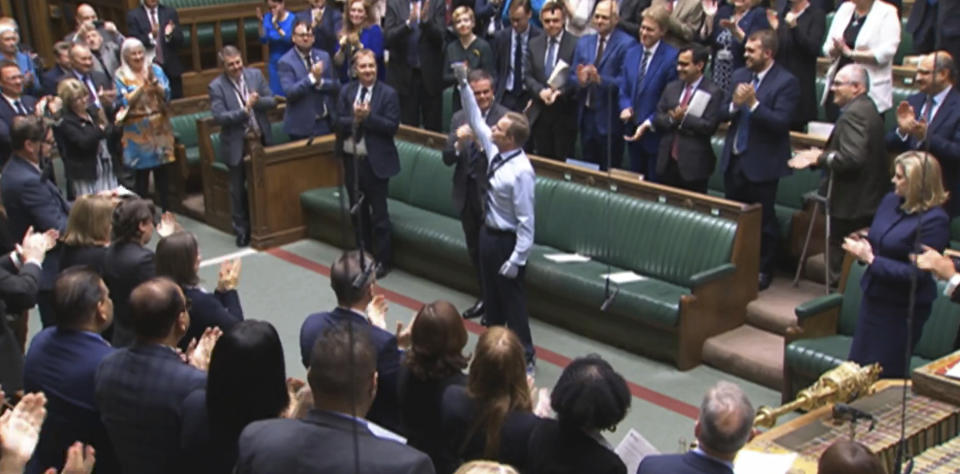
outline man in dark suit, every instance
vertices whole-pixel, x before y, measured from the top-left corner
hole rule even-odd
[[[242,431],[239,441],[236,474],[266,474],[282,472],[296,472],[306,466],[314,473],[341,473],[350,472],[396,474],[431,474],[436,471],[428,455],[405,445],[403,439],[364,418],[386,387],[382,385],[383,375],[379,370],[377,348],[365,331],[360,330],[360,324],[340,323],[331,326],[312,346],[307,379],[314,397],[314,408],[303,419],[287,419],[277,418],[253,422]]]
[[[83,43],[74,43],[70,50],[71,73],[62,77],[72,77],[78,80],[87,87],[89,100],[97,109],[102,109],[108,118],[112,119],[117,93],[115,83],[104,73],[94,69],[94,57],[91,50]]]
[[[45,234],[30,232],[24,236],[19,249],[0,258],[0,313],[4,318],[0,323],[0,382],[5,393],[12,394],[24,388],[24,348],[13,328],[20,323],[25,312],[36,304],[41,276],[41,266],[49,244],[53,243]],[[17,323],[8,323],[7,315],[16,317]]]
[[[559,160],[563,160],[574,155],[574,149],[577,132],[577,104],[574,85],[567,75],[558,83],[550,84],[549,81],[558,62],[562,61],[568,65],[572,64],[574,54],[579,38],[565,29],[566,10],[559,2],[549,2],[541,9],[541,22],[544,28],[544,34],[531,39],[524,60],[525,83],[532,100],[530,108],[526,110],[531,126],[532,150],[538,155]]]
[[[662,134],[657,160],[657,174],[661,183],[706,194],[708,181],[715,168],[716,160],[710,141],[717,129],[722,108],[727,104],[724,92],[702,75],[709,58],[709,49],[696,45],[681,51],[676,62],[679,79],[667,85],[659,102],[652,124]],[[710,95],[706,106],[697,116],[687,111],[692,99],[697,93]]]
[[[505,108],[521,113],[527,105],[530,95],[524,82],[524,76],[523,59],[529,48],[529,42],[542,35],[542,31],[537,27],[530,24],[531,8],[529,0],[517,0],[510,3],[510,11],[509,15],[511,28],[499,30],[494,37],[493,48],[496,61],[496,75],[498,79],[496,87],[496,98]]]
[[[776,60],[798,79],[800,89],[800,101],[791,125],[791,130],[802,131],[809,121],[817,120],[816,71],[816,62],[821,49],[826,27],[825,12],[807,0],[792,0],[788,1],[782,0],[784,4],[778,15],[767,15],[771,28],[777,31],[779,45]]]
[[[660,134],[653,128],[652,123],[657,105],[667,84],[676,79],[677,75],[676,66],[677,50],[662,40],[669,24],[669,14],[663,6],[658,5],[644,10],[639,35],[640,43],[632,46],[625,55],[623,68],[619,78],[619,96],[620,120],[626,123],[632,123],[636,128],[633,134],[625,138],[628,142],[628,149],[631,161],[629,169],[645,175],[646,180],[659,182],[656,171],[657,157],[660,139]],[[627,126],[627,135],[631,127]]]
[[[942,51],[925,56],[919,63],[916,75],[916,82],[919,92],[900,103],[897,112],[898,128],[886,134],[887,149],[898,152],[929,149],[931,155],[937,158],[941,166],[945,189],[950,193],[950,199],[947,209],[952,218],[960,215],[960,196],[955,195],[960,191],[960,95],[955,88],[957,77],[956,65],[953,57],[947,52]]]
[[[110,336],[114,347],[124,347],[133,343],[135,338],[130,306],[130,295],[135,287],[156,276],[155,256],[153,251],[146,247],[153,235],[155,214],[153,204],[148,200],[136,198],[120,201],[114,212],[112,222],[113,239],[104,256],[103,263],[103,278],[110,291],[110,296],[114,305],[114,322]]]
[[[69,74],[71,67],[69,51],[71,46],[68,42],[57,42],[54,46],[54,52],[56,60],[56,64],[41,75],[41,86],[44,95],[56,95],[57,91],[57,87],[61,78]]]
[[[339,87],[339,82],[334,75],[334,69],[329,56],[325,51],[314,47],[314,36],[308,23],[298,20],[293,29],[294,46],[278,60],[277,70],[287,103],[284,115],[284,131],[294,140],[331,133],[334,120],[332,115],[335,111],[335,95]]]
[[[445,165],[455,165],[453,184],[453,196],[454,206],[459,212],[470,258],[475,270],[479,272],[480,266],[477,241],[483,221],[482,188],[478,180],[486,176],[486,159],[474,143],[463,144],[458,141],[457,130],[467,122],[466,112],[460,109],[452,117],[448,139],[442,155]],[[493,78],[485,71],[479,69],[471,72],[468,81],[487,124],[493,126],[509,110],[494,101]],[[480,316],[485,312],[482,297],[471,307],[463,312],[465,319]]]
[[[258,69],[244,67],[242,55],[234,46],[226,46],[219,54],[218,58],[225,72],[210,82],[208,89],[214,121],[221,126],[220,160],[228,166],[230,179],[229,184],[232,214],[232,222],[238,247],[248,246],[250,239],[250,228],[247,198],[245,168],[243,157],[249,154],[250,146],[265,146],[273,143],[271,128],[266,113],[277,104],[266,80]]]
[[[14,118],[18,116],[30,116],[34,115],[37,101],[34,97],[23,93],[23,73],[15,62],[0,60],[0,90],[3,96],[0,102],[0,164],[6,164],[12,152],[11,135]]]
[[[324,51],[331,57],[336,53],[337,45],[337,36],[342,26],[342,14],[335,4],[328,8],[326,4],[326,0],[308,0],[310,7],[307,9],[297,13],[297,21],[302,21],[306,22],[313,33],[315,39],[314,46]]]
[[[77,6],[74,16],[75,29],[66,35],[62,41],[69,43],[82,42],[81,29],[86,25],[95,26],[100,33],[105,41],[113,43],[119,48],[125,38],[119,31],[115,23],[111,21],[100,21],[98,14],[92,6],[86,3],[82,3]]]
[[[95,374],[95,396],[102,420],[116,451],[123,472],[150,473],[169,473],[183,470],[180,439],[181,429],[181,407],[186,396],[194,390],[205,387],[210,353],[219,335],[219,330],[209,330],[186,357],[189,363],[184,361],[176,350],[178,341],[185,334],[190,323],[187,302],[179,286],[167,278],[155,278],[141,284],[131,293],[130,298],[136,341],[133,346],[115,351],[103,359]]]
[[[41,171],[40,164],[52,150],[54,143],[52,131],[43,125],[42,119],[35,117],[21,117],[14,120],[11,135],[13,154],[0,175],[0,189],[8,220],[8,224],[11,235],[24,236],[31,227],[38,232],[54,231],[62,235],[65,231],[70,206],[55,184]],[[38,300],[40,313],[44,328],[55,323],[51,292],[59,269],[60,250],[56,249],[47,253],[43,263]]]
[[[709,389],[703,400],[694,430],[698,443],[698,447],[684,454],[654,455],[645,457],[638,466],[637,474],[669,473],[674,474],[733,474],[733,462],[738,452],[752,437],[753,420],[755,414],[751,402],[738,386],[722,380]]]
[[[170,83],[171,97],[175,99],[183,96],[182,79],[183,67],[178,56],[178,51],[183,44],[183,33],[179,24],[178,14],[175,9],[159,4],[159,0],[141,0],[143,8],[135,8],[128,11],[126,16],[127,30],[130,35],[140,40],[148,49],[152,49],[154,56],[154,61],[161,66]]]
[[[854,232],[870,226],[879,203],[888,190],[890,178],[887,155],[885,149],[883,120],[874,103],[868,96],[869,78],[861,65],[851,64],[841,68],[832,84],[834,103],[843,110],[823,150],[813,149],[800,152],[790,162],[790,166],[799,169],[811,166],[825,167],[828,171],[821,186],[820,195],[826,195],[828,178],[833,180],[830,204],[831,210],[829,244],[830,258],[829,265],[831,283],[838,282],[845,253],[842,246],[845,237]]]
[[[578,89],[578,126],[580,133],[582,156],[584,160],[598,164],[603,171],[607,169],[608,157],[611,167],[619,167],[622,160],[623,151],[622,124],[618,116],[618,85],[626,51],[634,44],[634,40],[621,30],[614,28],[618,20],[616,4],[613,0],[603,0],[595,6],[592,22],[597,33],[582,37],[578,42],[572,62],[569,81]]]
[[[762,225],[760,263],[758,285],[761,290],[766,289],[772,281],[779,230],[774,209],[778,179],[791,173],[786,161],[791,157],[790,125],[799,100],[799,86],[796,78],[774,60],[778,47],[776,34],[771,30],[760,30],[750,35],[746,42],[744,55],[747,67],[734,70],[731,82],[734,90],[730,107],[722,110],[721,121],[732,121],[727,133],[721,158],[721,166],[724,172],[726,198],[747,203],[760,203],[762,207]]]
[[[377,81],[377,67],[373,51],[363,49],[355,55],[354,66],[357,78],[341,89],[337,106],[338,134],[344,150],[345,172],[352,206],[356,201],[358,192],[364,196],[358,210],[359,215],[354,217],[354,225],[366,249],[371,249],[379,264],[377,275],[380,279],[389,272],[392,261],[391,228],[387,206],[388,179],[400,172],[400,162],[394,139],[400,120],[400,104],[397,93],[391,86]]]
[[[342,255],[331,265],[330,282],[337,299],[338,307],[329,312],[316,313],[307,317],[300,329],[300,344],[301,356],[304,366],[311,370],[311,355],[315,353],[315,347],[325,331],[336,325],[353,324],[357,335],[363,334],[374,345],[379,390],[368,411],[364,411],[368,419],[392,430],[399,429],[399,408],[396,390],[397,377],[401,359],[397,336],[373,324],[371,320],[382,319],[383,313],[372,315],[368,320],[367,309],[372,301],[376,307],[384,304],[382,297],[373,294],[375,261],[364,253],[362,265],[360,251],[351,251]]]
[[[116,350],[100,335],[112,323],[113,307],[107,287],[94,270],[83,267],[74,267],[61,272],[54,289],[54,304],[57,315],[57,325],[43,330],[32,339],[24,368],[24,388],[26,392],[44,392],[48,398],[48,415],[43,424],[37,447],[26,472],[40,472],[49,467],[62,468],[65,450],[77,440],[96,448],[97,473],[120,473],[109,438],[100,417],[94,394],[94,378],[97,367],[104,358]]]
[[[446,41],[445,4],[443,0],[388,0],[383,26],[385,47],[390,51],[391,60],[388,65],[387,80],[399,94],[400,110],[402,122],[407,125],[418,126],[434,131],[441,131],[443,49]]]

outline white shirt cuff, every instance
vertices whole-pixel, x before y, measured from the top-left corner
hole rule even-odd
[[[948,283],[944,290],[944,295],[950,298],[958,286],[960,286],[960,272],[952,276],[948,281]]]

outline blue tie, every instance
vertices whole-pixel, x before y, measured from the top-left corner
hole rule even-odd
[[[936,104],[936,99],[932,95],[928,95],[927,99],[924,105],[923,118],[927,125],[929,126],[933,116],[933,110]]]
[[[556,38],[551,38],[548,43],[547,52],[546,62],[545,67],[545,76],[548,81],[552,74],[553,70],[555,66],[556,58]]]
[[[741,108],[740,115],[737,121],[737,131],[735,138],[733,150],[735,155],[740,155],[745,153],[749,137],[749,125],[751,113],[751,109],[744,104]],[[750,85],[756,90],[759,82],[758,76],[754,74]]]

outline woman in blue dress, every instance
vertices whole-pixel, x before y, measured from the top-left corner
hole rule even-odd
[[[343,26],[338,36],[334,61],[338,68],[340,81],[345,84],[353,78],[352,63],[352,55],[361,49],[369,49],[374,52],[377,65],[378,80],[385,80],[384,49],[384,41],[381,27],[373,22],[374,16],[372,4],[362,0],[350,0],[345,6]]]
[[[275,96],[285,96],[277,72],[277,64],[280,58],[293,47],[292,32],[295,19],[295,15],[285,9],[283,0],[267,0],[268,12],[264,15],[258,6],[257,15],[261,22],[259,31],[261,42],[268,45],[269,52],[268,71],[270,89]]]

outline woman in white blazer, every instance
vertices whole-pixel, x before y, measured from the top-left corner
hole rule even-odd
[[[900,42],[901,23],[896,9],[893,5],[881,0],[852,0],[842,3],[837,9],[822,49],[824,54],[833,60],[827,75],[827,83],[820,102],[826,102],[835,74],[846,63],[855,62],[865,67],[869,77],[869,96],[873,101],[881,114],[891,108],[893,84],[892,77],[892,62]],[[861,27],[852,45],[844,41],[845,31],[856,26]]]

